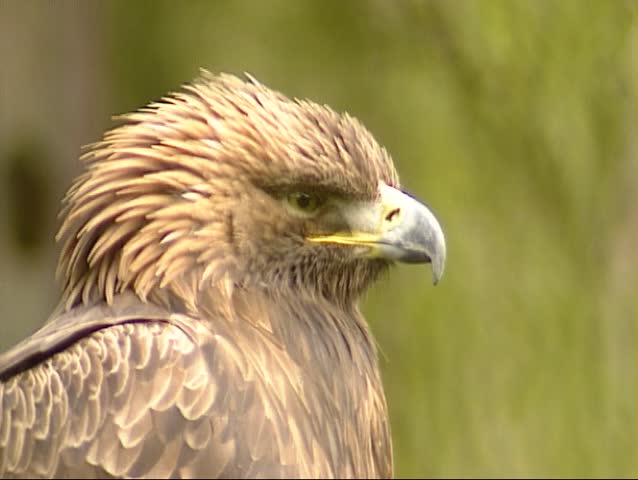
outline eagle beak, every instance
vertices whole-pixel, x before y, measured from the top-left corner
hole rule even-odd
[[[349,232],[326,235],[310,236],[308,241],[364,247],[363,253],[368,257],[381,258],[408,263],[432,263],[433,283],[437,284],[442,276],[445,267],[446,251],[445,239],[441,226],[432,212],[422,203],[411,196],[382,182],[379,186],[380,198],[373,203],[361,202],[342,206],[341,212],[349,228]]]

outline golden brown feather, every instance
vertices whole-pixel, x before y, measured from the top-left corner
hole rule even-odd
[[[42,329],[0,357],[0,476],[161,477],[391,477],[392,453],[387,413],[373,338],[356,304],[361,293],[393,261],[432,262],[435,283],[444,269],[445,245],[440,225],[426,207],[398,190],[398,178],[389,155],[356,119],[308,101],[291,100],[253,80],[204,72],[193,84],[139,111],[122,117],[123,124],[107,133],[82,156],[86,169],[67,193],[58,240],[63,244],[57,272],[63,288],[60,306]]]

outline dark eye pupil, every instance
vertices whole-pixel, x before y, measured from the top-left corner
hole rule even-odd
[[[297,204],[300,208],[305,209],[309,207],[311,203],[311,199],[310,195],[302,193],[300,193],[297,197]]]

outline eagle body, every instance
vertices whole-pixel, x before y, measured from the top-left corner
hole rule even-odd
[[[391,475],[391,455],[386,410],[376,365],[374,347],[364,329],[347,341],[337,324],[341,312],[300,298],[293,309],[283,309],[266,291],[244,291],[234,294],[230,311],[214,310],[206,324],[186,314],[174,314],[159,308],[149,314],[148,308],[129,295],[117,295],[110,306],[81,307],[46,326],[66,330],[66,337],[87,327],[78,340],[36,367],[24,371],[0,385],[3,413],[3,473],[23,475],[90,478],[103,476],[164,478],[173,477],[363,477]],[[88,325],[87,319],[101,318],[101,325]],[[246,320],[259,318],[259,324]]]
[[[289,99],[253,80],[204,72],[193,84],[153,105],[124,117],[125,124],[109,132],[83,156],[87,166],[67,195],[58,239],[63,243],[58,272],[64,289],[59,306],[42,328],[0,357],[0,477],[250,478],[255,477],[390,477],[393,473],[389,424],[374,340],[357,306],[360,295],[393,261],[432,262],[436,282],[443,269],[445,246],[440,227],[428,209],[400,191],[390,156],[355,119],[309,102]]]

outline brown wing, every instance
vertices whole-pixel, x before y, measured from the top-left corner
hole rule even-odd
[[[290,359],[288,350],[277,343],[269,332],[254,329],[244,322],[208,319],[207,323],[149,307],[149,318],[144,318],[145,304],[118,297],[112,307],[90,307],[66,318],[56,318],[22,345],[0,357],[0,454],[0,477],[228,477],[288,477],[389,476],[392,470],[383,393],[369,381],[374,377],[357,373],[343,358],[351,353],[344,346],[338,355],[322,358],[330,375],[328,385]],[[308,351],[315,337],[303,332],[294,339],[300,351]],[[281,324],[290,324],[290,318],[275,313]]]
[[[41,333],[36,336],[49,350],[37,349],[33,340],[3,358],[3,372],[12,371],[5,358],[17,359],[18,364],[29,367],[0,383],[0,476],[49,477],[205,477],[245,475],[249,472],[280,476],[295,473],[294,467],[283,465],[281,455],[271,455],[275,445],[290,442],[290,438],[278,438],[274,420],[283,424],[281,415],[273,417],[264,408],[270,401],[256,390],[256,383],[245,377],[254,373],[244,367],[238,350],[223,339],[212,334],[198,322],[178,316],[146,320],[138,313],[91,322],[57,325],[75,338],[81,331],[91,331],[63,349],[57,348],[68,343],[68,339],[51,342]],[[54,354],[42,360],[47,351]]]
[[[210,425],[202,413],[214,400],[214,393],[206,379],[208,375],[201,363],[201,356],[191,338],[177,326],[155,320],[145,322],[139,317],[136,323],[123,323],[100,329],[81,338],[37,365],[13,376],[0,385],[0,474],[14,476],[69,476],[83,477],[102,476],[106,473],[115,476],[170,475],[190,444],[192,453],[211,440]]]

